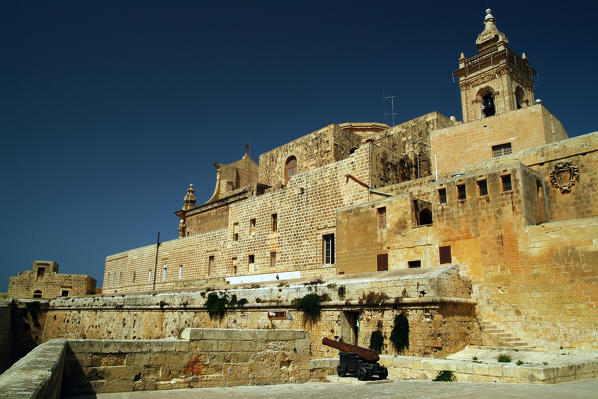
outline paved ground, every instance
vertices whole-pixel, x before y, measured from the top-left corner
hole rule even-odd
[[[586,350],[581,350],[577,351],[568,349],[562,350],[532,350],[509,348],[491,348],[468,347],[445,358],[451,360],[462,360],[471,361],[474,357],[479,361],[485,363],[496,364],[499,355],[503,354],[508,355],[514,364],[519,360],[523,362],[527,365],[548,365],[552,367],[568,365],[590,363],[598,360],[598,351]]]
[[[246,398],[260,399],[273,398],[295,399],[314,398],[337,399],[388,398],[415,399],[442,399],[446,398],[473,399],[518,399],[522,398],[559,399],[598,399],[598,379],[592,380],[552,385],[505,384],[491,383],[445,383],[425,381],[393,381],[388,383],[361,385],[354,385],[334,383],[315,383],[221,388],[206,388],[179,390],[102,394],[79,397],[77,399],[160,399],[164,398],[175,399],[213,399]]]

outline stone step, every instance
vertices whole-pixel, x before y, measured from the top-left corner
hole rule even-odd
[[[518,337],[513,336],[511,333],[506,332],[498,327],[494,324],[488,322],[480,321],[479,323],[481,327],[482,331],[490,342],[495,342],[499,346],[510,348],[525,349],[529,348],[534,349],[529,344],[523,341]]]

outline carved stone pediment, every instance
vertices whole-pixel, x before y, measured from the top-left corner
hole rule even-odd
[[[554,187],[559,189],[562,193],[566,193],[570,192],[576,181],[579,181],[579,169],[575,166],[574,166],[569,162],[560,162],[555,164],[554,170],[550,174],[551,183],[552,183]]]

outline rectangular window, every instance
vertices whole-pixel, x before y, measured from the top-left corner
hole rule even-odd
[[[438,188],[439,199],[439,203],[441,204],[445,204],[447,201],[446,190],[445,188],[441,188],[439,190]]]
[[[236,222],[233,225],[233,241],[238,241],[239,236],[238,232],[238,228],[239,224],[240,223]]]
[[[132,280],[133,284],[134,283],[136,282],[136,273],[137,272],[133,271]]]
[[[272,214],[271,217],[271,226],[272,232],[276,232],[278,227],[277,218],[277,214]]]
[[[503,144],[492,146],[492,151],[493,157],[497,157],[510,154],[512,153],[511,144],[512,143],[507,143]]]
[[[249,256],[248,254],[248,263],[250,264],[254,264],[255,262],[255,256],[254,254],[250,254]]]
[[[208,271],[208,275],[210,276],[214,273],[215,261],[215,256],[210,256],[209,258]]]
[[[485,178],[484,180],[478,180],[477,182],[479,194],[480,196],[484,196],[488,195],[488,193],[487,182]]]
[[[113,273],[112,285],[115,286],[116,284],[116,272]]]
[[[148,283],[152,283],[151,282],[152,273],[151,270],[148,270]]]
[[[465,184],[459,184],[457,185],[458,199],[461,200],[465,200],[466,198],[466,189]]]
[[[439,254],[440,264],[448,264],[452,263],[451,248],[450,246],[443,246],[439,247]]]
[[[233,257],[232,260],[232,264],[233,274],[237,274],[237,257]]]
[[[411,268],[420,268],[421,266],[421,261],[419,260],[416,260],[412,261],[408,261],[408,267]]]
[[[510,173],[509,175],[505,175],[501,176],[502,186],[502,188],[504,192],[512,190],[511,177]]]
[[[249,232],[251,235],[254,234],[256,225],[256,219],[254,218],[252,219],[250,219],[249,226]]]
[[[334,251],[335,253],[334,242],[334,234],[323,235],[323,264],[334,264],[335,262]]]
[[[182,277],[183,266],[181,265],[180,264],[179,269],[178,278],[181,279]]]
[[[378,219],[378,228],[382,229],[386,228],[386,207],[382,207],[377,209]]]
[[[61,295],[61,296],[65,297],[69,296],[69,294],[68,290],[62,290]]]
[[[378,254],[377,257],[377,271],[384,271],[388,270],[388,254]]]
[[[276,267],[276,252],[271,252],[270,255],[270,267],[272,268]]]
[[[167,264],[164,264],[163,267],[162,280],[165,280],[166,279],[167,269]]]

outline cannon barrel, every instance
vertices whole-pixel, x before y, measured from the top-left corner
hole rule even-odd
[[[368,362],[374,363],[378,362],[379,358],[379,354],[376,352],[359,346],[338,341],[324,337],[321,344],[335,348],[341,351],[352,352]]]

